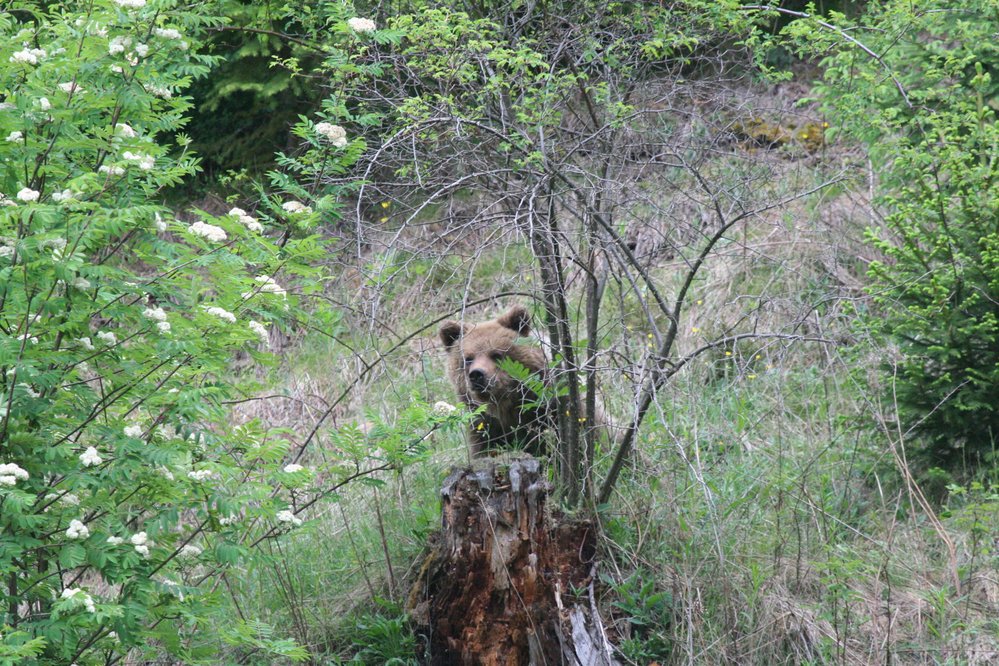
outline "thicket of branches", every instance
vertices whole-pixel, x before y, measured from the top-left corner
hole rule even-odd
[[[406,473],[420,474],[434,443],[455,441],[466,416],[427,397],[445,383],[440,376],[396,387],[398,404],[366,404],[365,386],[394,380],[392,363],[447,318],[478,320],[515,301],[528,303],[539,322],[557,388],[559,423],[553,438],[559,490],[567,506],[605,521],[609,535],[620,523],[605,510],[632,499],[620,491],[630,463],[676,452],[705,503],[690,511],[705,523],[698,539],[670,542],[698,572],[667,593],[619,570],[612,584],[634,658],[652,661],[671,654],[666,634],[684,632],[691,661],[696,647],[704,552],[728,575],[722,527],[759,496],[759,512],[799,521],[794,579],[800,588],[813,524],[821,550],[868,518],[849,502],[856,468],[851,457],[842,489],[823,476],[817,498],[805,486],[814,462],[841,438],[831,413],[817,454],[786,478],[781,420],[772,488],[740,490],[723,517],[706,469],[673,426],[671,408],[709,398],[725,399],[729,374],[750,382],[789,350],[832,367],[834,342],[855,342],[840,328],[830,334],[824,326],[866,307],[870,315],[853,319],[887,342],[891,391],[869,398],[862,380],[854,385],[871,402],[912,509],[926,515],[945,551],[947,582],[955,596],[973,587],[996,497],[984,485],[949,488],[969,509],[953,514],[964,543],[939,518],[908,466],[909,436],[923,435],[931,462],[990,461],[995,431],[996,274],[994,39],[998,19],[989,3],[961,7],[888,3],[868,13],[860,33],[844,15],[698,1],[679,3],[386,2],[361,12],[336,1],[317,5],[218,3],[217,12],[170,0],[94,0],[84,6],[23,0],[0,15],[0,661],[117,663],[138,657],[198,661],[223,642],[249,661],[259,655],[305,660],[306,652],[251,613],[245,613],[228,573],[249,564],[281,562],[260,555],[301,541],[289,537],[349,488],[368,484],[386,585],[371,577],[343,503],[338,508],[355,571],[371,598],[400,596],[379,491],[392,481],[407,502]],[[202,115],[224,108],[233,91],[258,95],[289,113],[309,108],[289,129],[286,152],[240,163],[247,148],[203,128],[225,128],[214,118],[199,129],[222,147],[217,164],[252,166],[271,162],[268,174],[231,173],[219,178],[217,211],[173,211],[166,204],[199,166],[184,131],[193,79],[205,78]],[[819,236],[798,218],[820,218],[820,198],[863,189],[865,212],[876,222],[871,298],[864,298],[862,273],[834,242],[820,250],[794,239]],[[322,346],[336,350],[323,395],[261,390],[262,369],[279,362],[266,350],[281,337],[286,367]],[[846,661],[856,572],[872,561],[827,557],[824,577],[838,654]],[[798,49],[810,68],[821,60],[824,107],[797,82],[762,79],[783,52],[763,48],[779,19],[789,21],[782,48]],[[774,603],[793,645],[760,654],[824,655],[802,609]],[[718,625],[739,649],[751,644],[736,600],[765,597],[756,552],[746,595],[726,598]],[[878,481],[882,513],[892,516],[872,587],[893,584],[894,516],[906,511],[901,492],[892,505]],[[253,81],[233,69],[213,81],[221,51],[257,64]],[[300,642],[320,643],[291,594],[284,599]],[[404,621],[375,625],[383,644],[403,633]],[[784,533],[773,537],[775,570],[786,564]],[[219,589],[226,588],[239,621],[219,611]],[[891,656],[892,628],[870,630]],[[829,150],[846,133],[864,149]],[[612,440],[599,437],[605,411],[613,415]]]
[[[410,264],[430,262],[453,277],[502,247],[522,244],[530,248],[529,270],[539,278],[524,296],[536,301],[563,393],[558,442],[559,475],[570,505],[584,497],[606,503],[650,406],[667,381],[696,356],[752,338],[791,341],[810,337],[800,324],[809,312],[807,304],[776,329],[766,320],[767,297],[733,315],[729,322],[694,338],[688,349],[677,345],[699,273],[715,253],[754,225],[773,225],[787,205],[836,181],[836,174],[818,178],[800,169],[800,161],[823,144],[819,121],[787,117],[791,130],[762,122],[760,102],[743,97],[756,74],[750,52],[731,37],[746,23],[727,24],[703,7],[609,6],[583,2],[526,6],[499,19],[440,8],[415,17],[390,18],[386,29],[405,31],[405,40],[370,50],[360,61],[378,75],[335,79],[330,92],[356,117],[379,113],[381,141],[359,159],[357,202],[343,229],[359,256],[373,256],[368,277],[407,276]],[[615,447],[599,449],[597,393],[603,381],[632,397],[615,405],[622,410]],[[441,304],[463,312],[465,303],[501,295],[458,290],[458,299]],[[648,338],[644,345],[629,345],[625,339],[635,331]],[[378,288],[370,290],[371,309],[383,306]]]

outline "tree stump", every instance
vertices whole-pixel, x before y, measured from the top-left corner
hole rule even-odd
[[[595,535],[592,522],[561,520],[545,508],[551,485],[542,477],[540,463],[531,457],[506,461],[487,460],[475,469],[453,470],[442,486],[442,529],[431,538],[431,551],[410,596],[410,613],[428,639],[428,663],[435,665],[517,666],[562,664],[608,666],[615,664],[597,610],[593,592]]]

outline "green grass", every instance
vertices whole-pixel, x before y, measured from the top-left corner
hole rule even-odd
[[[631,663],[862,664],[892,660],[896,663],[986,663],[999,652],[995,608],[999,598],[993,536],[999,528],[999,502],[987,486],[942,492],[938,527],[916,506],[881,434],[860,373],[865,355],[813,344],[745,341],[698,357],[666,386],[642,427],[636,457],[599,520],[602,528],[600,604],[615,640]],[[317,663],[386,659],[391,642],[407,641],[404,604],[428,535],[439,523],[439,486],[451,465],[465,462],[464,438],[454,432],[435,437],[426,460],[381,478],[379,487],[356,483],[312,514],[308,526],[268,545],[269,560],[230,584],[232,603],[266,610],[265,618],[307,647]],[[306,337],[273,380],[302,396],[337,396],[362,368],[350,346],[369,362],[427,321],[432,307],[406,296],[433,284],[435,308],[467,287],[470,298],[499,289],[528,290],[522,245],[501,253],[484,252],[480,261],[410,261],[381,294],[393,306],[381,333],[345,324],[341,332],[346,346],[315,335]],[[786,272],[781,305],[768,311],[766,321],[778,322],[798,305],[831,288],[808,253],[791,248],[784,259],[746,271],[733,254],[734,268],[711,273],[696,288],[678,345],[687,352],[699,344],[712,317],[720,330],[759,308],[758,294],[777,272]],[[426,344],[437,336],[433,326],[369,369],[328,426],[395,421],[413,401],[452,400],[441,351]],[[624,353],[641,353],[648,343],[639,319],[617,319],[609,303],[602,341]],[[607,373],[602,384],[606,403],[615,417],[625,417],[635,389],[628,377]],[[844,333],[844,318],[835,306],[820,309],[818,328],[826,338]],[[633,294],[611,287],[606,298],[623,298],[634,309]],[[323,433],[311,456],[321,457],[332,436]],[[403,277],[415,275],[426,282],[405,287]],[[610,462],[606,456],[598,462],[598,480]]]

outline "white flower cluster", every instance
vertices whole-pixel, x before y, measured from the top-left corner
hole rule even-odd
[[[315,132],[331,143],[334,147],[343,147],[347,145],[348,141],[346,135],[346,131],[343,127],[326,122],[320,122],[315,125]]]
[[[205,310],[207,314],[214,316],[230,323],[236,323],[236,318],[234,314],[222,308],[213,306],[211,307],[206,307]]]
[[[61,599],[78,599],[83,602],[85,609],[90,613],[96,613],[96,608],[93,599],[89,594],[80,588],[65,588],[61,595]]]
[[[293,474],[302,471],[306,468],[301,465],[293,463],[285,466],[283,469],[284,473]]]
[[[23,140],[23,133],[20,131],[13,131],[6,137],[5,141],[10,142],[19,142]]]
[[[85,467],[100,465],[103,461],[96,448],[91,446],[86,449],[78,458]]]
[[[272,278],[268,276],[262,275],[256,277],[255,281],[260,285],[258,289],[260,293],[268,293],[278,295],[287,298],[286,290]],[[241,296],[245,299],[251,298],[255,292],[243,292]]]
[[[135,138],[137,135],[136,131],[129,125],[124,123],[119,123],[115,125],[115,133],[122,137],[127,138]]]
[[[282,209],[286,212],[292,214],[310,214],[313,212],[312,208],[297,201],[287,201],[282,204]]]
[[[124,174],[126,170],[122,167],[113,165],[103,165],[97,170],[101,173],[104,173],[110,176],[119,176]]]
[[[89,528],[84,523],[79,520],[73,519],[65,533],[66,537],[73,540],[82,539],[86,539],[90,533]]]
[[[146,171],[151,170],[155,165],[155,158],[149,155],[137,153],[133,153],[130,151],[125,151],[121,156],[126,160],[136,162],[140,169]]]
[[[147,84],[146,89],[148,92],[158,97],[165,99],[172,99],[172,92],[168,87],[151,84]]]
[[[175,47],[183,51],[189,48],[188,42],[182,40],[182,34],[177,30],[173,28],[153,28],[153,34],[160,38],[175,41]]]
[[[115,536],[111,536],[107,538],[107,543],[110,545],[119,545],[125,542],[122,537]]]
[[[76,197],[76,193],[69,189],[65,189],[59,192],[54,192],[52,195],[52,200],[56,202],[64,202],[72,199]]]
[[[75,341],[86,351],[94,351],[95,349],[92,343],[91,338],[87,337],[83,337]]]
[[[148,538],[146,532],[142,531],[137,533],[130,537],[130,542],[133,544],[134,550],[145,558],[148,558],[150,553],[149,549],[153,544]]]
[[[76,289],[83,291],[90,289],[92,285],[89,280],[81,276],[78,276],[71,281],[70,286]]]
[[[146,0],[115,0],[115,3],[122,7],[127,8],[135,9],[144,7],[146,3]]]
[[[272,277],[260,275],[262,276],[256,276],[255,281],[260,284],[260,291],[264,293],[269,293],[286,296],[286,290],[279,285]]]
[[[433,415],[439,417],[445,417],[451,415],[456,411],[456,407],[444,401],[439,401],[434,404],[432,411]]]
[[[131,425],[124,428],[124,432],[125,436],[132,438],[141,438],[144,432],[142,426],[135,424],[136,425]]]
[[[180,601],[184,601],[184,594],[179,583],[170,579],[164,578],[160,582],[165,587],[167,592],[177,597]]]
[[[165,311],[159,307],[152,307],[144,309],[142,316],[155,322],[165,322],[167,318]]]
[[[279,522],[292,524],[294,526],[300,526],[304,522],[291,511],[286,509],[278,512],[275,517]]]
[[[259,233],[263,231],[263,226],[257,219],[247,213],[242,208],[234,207],[229,211],[228,215],[237,217],[241,223],[251,231]]]
[[[219,477],[214,471],[207,469],[200,470],[192,471],[187,474],[189,478],[197,482],[202,482]]]
[[[168,227],[168,223],[162,219],[158,212],[154,214],[154,225],[158,233],[162,233],[167,231]]]
[[[116,55],[124,52],[132,43],[131,38],[126,36],[118,36],[110,40],[108,50],[110,55]]]
[[[25,470],[15,463],[5,463],[0,465],[0,485],[7,486],[14,486],[18,480],[27,480],[30,476]]]
[[[179,39],[183,36],[181,34],[178,30],[171,28],[154,28],[152,33],[157,36],[166,39]]]
[[[219,525],[226,526],[236,523],[241,517],[237,515],[229,515],[227,516],[223,516],[218,518]]]
[[[52,107],[51,103],[46,97],[42,97],[37,100],[37,105],[44,111],[50,110]]]
[[[179,556],[183,558],[192,558],[197,557],[201,555],[203,551],[201,548],[196,545],[192,544],[186,544],[180,549]]]
[[[370,19],[358,17],[354,17],[347,20],[347,24],[350,29],[358,33],[368,33],[373,32],[377,29],[375,23]]]
[[[117,340],[116,336],[113,332],[107,331],[101,331],[96,334],[96,336],[100,341],[109,346],[113,346],[117,344]]]
[[[201,221],[197,221],[188,227],[188,232],[202,237],[213,242],[220,242],[226,240],[227,236],[224,230],[217,226],[205,223]]]
[[[15,52],[12,55],[9,59],[10,62],[17,63],[27,63],[35,66],[41,60],[45,58],[47,54],[44,49],[35,49],[25,47],[23,50]]]
[[[62,91],[68,94],[81,94],[87,92],[80,87],[74,82],[66,82],[58,84],[58,88]]]
[[[19,200],[26,202],[31,202],[39,200],[40,193],[38,191],[25,187],[20,190],[16,195]]]
[[[255,320],[251,320],[248,325],[251,331],[258,336],[263,343],[269,343],[269,335],[266,326]]]

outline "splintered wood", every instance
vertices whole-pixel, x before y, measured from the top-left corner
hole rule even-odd
[[[615,665],[593,598],[595,535],[591,522],[561,520],[545,508],[551,485],[542,477],[540,463],[531,457],[502,462],[485,460],[478,468],[455,470],[442,486],[442,530],[431,539],[431,550],[409,599],[412,615],[427,637],[427,663],[439,666],[454,664],[492,666],[580,664],[596,666]]]

